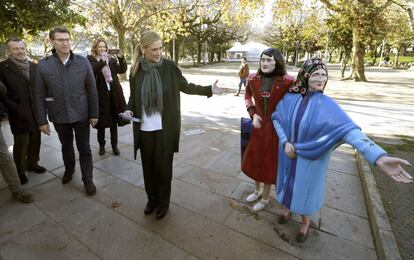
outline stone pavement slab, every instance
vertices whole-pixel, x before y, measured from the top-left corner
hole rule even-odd
[[[328,207],[324,207],[321,211],[321,223],[320,230],[357,243],[359,244],[375,250],[374,244],[373,243],[371,231],[369,227],[369,220],[364,218],[359,217],[339,210]]]
[[[137,164],[117,156],[113,156],[106,158],[95,163],[94,162],[94,167],[103,171],[113,176],[121,179],[136,186],[143,186],[144,182],[143,177],[143,173],[141,169]]]
[[[195,166],[185,174],[180,177],[182,181],[196,185],[206,189],[214,193],[218,193],[224,196],[229,196],[235,188],[239,185],[240,181],[235,178],[230,177],[222,173],[213,171],[214,170],[209,170]]]
[[[190,210],[196,213],[221,223],[225,220],[230,213],[231,209],[229,206],[231,202],[227,197],[221,195],[205,189],[201,188],[198,186],[178,180],[174,180],[172,184],[172,189],[171,200],[182,207]]]
[[[3,259],[83,259],[100,259],[86,248],[75,238],[69,235],[66,230],[60,227],[50,219],[45,219],[45,220],[36,225],[32,226],[28,229],[18,235],[13,237],[5,242],[1,244],[0,254]]]
[[[354,175],[341,173],[334,170],[329,170],[328,172],[326,194],[325,201],[325,205],[364,218],[367,218],[367,212],[362,189],[361,181],[359,177]],[[352,188],[352,192],[350,192],[351,186]],[[355,162],[355,158],[353,161]]]
[[[277,224],[277,219],[274,215],[264,211],[256,215],[252,214],[249,209],[239,205],[232,213],[232,215],[227,219],[225,224],[241,232],[282,250],[302,259],[376,259],[376,255],[375,250],[356,244],[320,230],[311,229],[308,240],[303,244],[297,243],[294,238],[296,233],[291,231],[297,231],[301,227],[299,223],[291,221],[284,225]]]

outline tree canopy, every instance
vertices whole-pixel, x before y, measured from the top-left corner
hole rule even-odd
[[[2,28],[0,31],[0,40],[4,40],[9,37],[14,36],[22,37],[26,35],[36,35],[39,31],[47,30],[54,26],[65,24],[67,25],[80,24],[84,24],[86,20],[83,16],[73,11],[70,7],[70,1],[66,0],[59,0],[55,1],[49,0],[33,0],[29,1],[21,0],[3,0],[0,6],[0,23]]]

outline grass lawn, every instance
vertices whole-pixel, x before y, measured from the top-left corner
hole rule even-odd
[[[414,193],[414,184],[404,184],[395,182],[387,175],[374,169],[374,175],[377,186],[381,195],[385,210],[389,219],[391,226],[397,242],[402,259],[414,259],[414,238],[414,201],[412,197]],[[392,156],[401,158],[407,160],[414,165],[414,137],[410,136],[395,136],[393,137],[383,138],[373,137],[372,139],[374,140]],[[414,175],[414,171],[413,167],[404,166],[404,168],[409,174]]]
[[[399,56],[398,61],[400,63],[414,63],[414,56]],[[372,63],[373,59],[371,57],[367,56],[364,57],[365,63],[369,62]],[[390,62],[393,62],[396,56],[392,55],[390,57]],[[377,65],[381,57],[377,57],[376,61]]]

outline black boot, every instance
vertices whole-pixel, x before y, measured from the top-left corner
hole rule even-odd
[[[156,212],[156,214],[155,218],[158,220],[159,220],[165,217],[168,211],[168,207],[159,207]]]
[[[46,171],[46,170],[43,166],[37,165],[32,166],[34,167],[29,167],[28,166],[27,171],[31,171],[35,173],[42,174],[40,173],[45,173]]]
[[[112,148],[114,156],[115,155],[120,155],[120,151],[117,146],[116,144],[112,144]]]
[[[104,155],[105,153],[105,145],[103,144],[98,145],[100,146],[99,151],[99,155]]]
[[[21,185],[23,185],[27,183],[28,182],[28,178],[26,177],[25,173],[19,173],[19,175],[18,173]]]

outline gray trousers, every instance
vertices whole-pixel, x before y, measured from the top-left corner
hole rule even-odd
[[[19,179],[16,166],[12,157],[8,151],[8,147],[6,143],[3,135],[0,128],[0,171],[5,181],[9,187],[9,189],[13,192],[17,192],[21,190],[21,188],[20,179]]]

